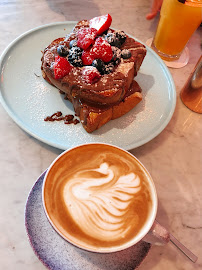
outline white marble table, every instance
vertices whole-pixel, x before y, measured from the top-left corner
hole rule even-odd
[[[188,45],[190,52],[190,62],[186,67],[179,69],[170,69],[177,89],[177,100],[176,109],[172,118],[165,130],[151,141],[144,145],[131,151],[136,157],[140,159],[150,172],[155,182],[159,199],[158,220],[199,257],[197,263],[193,264],[170,244],[164,247],[153,246],[151,250],[139,269],[150,270],[160,270],[164,269],[183,270],[202,269],[202,184],[201,180],[202,170],[202,145],[201,136],[202,132],[201,115],[195,113],[186,108],[182,103],[179,96],[180,90],[194,67],[201,53],[200,45],[202,33],[202,27],[192,37]],[[49,165],[61,151],[44,144],[31,137],[15,124],[0,105],[0,124],[1,128],[0,137],[1,146],[0,157],[0,179],[1,183],[0,196],[0,269],[9,270],[32,270],[36,269],[42,270],[47,268],[38,260],[29,244],[24,223],[24,210],[28,194],[36,179]],[[96,0],[92,1],[72,0],[68,1],[62,0],[42,0],[38,1],[24,0],[11,1],[1,0],[0,5],[0,54],[11,41],[24,32],[35,27],[52,22],[86,19],[108,13],[113,16],[113,27],[124,30],[144,42],[153,35],[157,22],[157,18],[152,21],[146,21],[145,16],[149,10],[150,0],[133,0],[116,1]]]

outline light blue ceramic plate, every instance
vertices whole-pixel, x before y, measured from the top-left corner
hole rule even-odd
[[[70,114],[74,114],[73,107],[69,102],[64,100],[55,87],[51,86],[45,81],[41,75],[41,51],[55,39],[64,36],[69,33],[74,26],[76,22],[61,22],[42,26],[29,31],[19,37],[10,44],[3,53],[0,60],[1,81],[0,92],[0,99],[3,106],[12,119],[23,129],[34,137],[41,141],[50,145],[64,150],[82,143],[97,142],[101,142],[113,144],[128,150],[138,147],[148,142],[158,135],[168,124],[174,112],[176,101],[176,94],[174,82],[167,68],[161,59],[147,46],[148,51],[140,70],[136,79],[143,91],[143,101],[127,114],[118,119],[111,121],[92,134],[88,134],[83,128],[81,124],[73,125],[66,125],[62,122],[45,122],[44,118],[51,115],[57,111],[62,111],[63,115]]]

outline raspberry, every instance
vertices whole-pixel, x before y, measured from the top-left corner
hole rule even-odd
[[[101,37],[98,37],[95,41],[95,43],[92,48],[91,51],[93,55],[94,59],[100,59],[104,61],[105,62],[109,62],[112,58],[113,54],[112,49],[109,43]]]
[[[97,30],[93,28],[83,28],[79,30],[77,34],[78,38],[77,42],[77,46],[83,49],[84,50],[85,50],[92,44],[94,40],[97,35]]]
[[[60,79],[67,75],[70,71],[71,70],[71,66],[69,62],[68,62],[66,58],[62,57],[61,57],[57,55],[56,57],[55,55],[54,71],[55,80],[56,79]]]
[[[81,58],[83,63],[83,65],[91,65],[94,59],[92,53],[91,54],[91,50],[89,47],[88,49],[83,51],[82,54]]]
[[[84,67],[82,71],[82,76],[85,82],[88,83],[92,84],[98,81],[100,77],[101,76],[99,72],[96,68],[92,66],[87,66],[89,67]]]

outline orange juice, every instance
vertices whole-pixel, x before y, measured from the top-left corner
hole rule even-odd
[[[159,23],[157,29],[152,45],[152,48],[164,59],[169,60],[173,60],[178,59],[186,44],[194,32],[200,24],[202,20],[202,0],[188,0],[184,3],[182,3],[177,0],[164,0],[161,10]]]

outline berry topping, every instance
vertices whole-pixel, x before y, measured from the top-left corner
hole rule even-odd
[[[81,57],[82,55],[82,49],[76,46],[73,46],[69,51],[68,60],[73,66],[77,67],[81,67],[83,65]]]
[[[109,62],[111,63],[105,64],[104,71],[105,74],[109,74],[109,73],[113,72],[114,68],[114,66],[112,62]]]
[[[98,69],[92,66],[87,66],[83,68],[82,72],[82,76],[85,82],[91,84],[92,84],[98,81],[101,75],[100,74],[98,70],[96,70]]]
[[[91,28],[93,28],[97,29],[97,35],[100,35],[107,30],[110,26],[112,21],[112,17],[108,14],[105,15],[93,18],[89,21],[89,24]]]
[[[125,41],[127,36],[126,35],[124,31],[118,30],[120,31],[116,31],[114,32],[116,36],[121,43],[121,46]]]
[[[101,37],[98,37],[95,41],[95,43],[92,48],[91,51],[94,57],[94,59],[100,59],[104,61],[105,62],[109,62],[112,58],[113,54],[112,49],[109,43]]]
[[[66,57],[67,56],[69,52],[68,48],[64,45],[59,45],[57,48],[57,52],[59,56]]]
[[[100,59],[95,59],[92,64],[92,66],[96,67],[98,71],[99,71],[101,75],[108,74],[112,72],[113,72],[114,68],[114,63],[112,62],[106,64]]]
[[[97,35],[97,30],[94,28],[81,28],[78,32],[77,37],[78,35],[77,46],[85,50],[93,43],[95,38]]]
[[[73,46],[77,46],[77,40],[74,39],[69,42],[69,46],[70,50]]]
[[[68,62],[66,58],[62,57],[61,57],[57,55],[56,57],[55,55],[54,71],[55,80],[56,79],[60,79],[67,75],[70,71],[71,70],[71,66],[69,62]]]
[[[115,33],[107,33],[106,37],[105,35],[105,40],[112,46],[119,47],[121,46],[121,42],[120,41],[116,35]]]
[[[91,65],[94,59],[93,55],[92,55],[90,47],[88,49],[83,51],[82,54],[81,58],[83,63],[83,65]]]
[[[127,49],[125,49],[121,51],[121,56],[123,59],[127,59],[131,57],[131,51]]]
[[[121,50],[118,48],[114,46],[112,46],[113,55],[112,60],[112,62],[115,64],[113,65],[118,65],[121,59]]]
[[[95,59],[94,61],[93,59],[92,66],[94,66],[99,71],[101,75],[104,75],[105,73],[105,63],[100,59]]]

